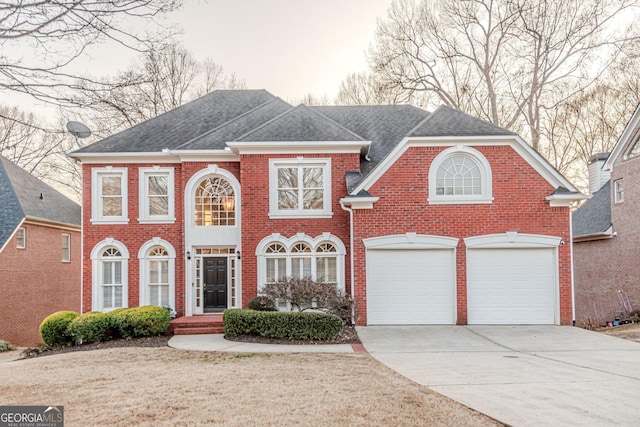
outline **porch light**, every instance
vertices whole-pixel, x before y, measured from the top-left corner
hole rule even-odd
[[[224,197],[222,200],[222,206],[223,210],[228,211],[233,211],[234,209],[234,198],[232,197]]]
[[[187,250],[186,255],[187,260],[191,260],[191,254],[189,250],[188,252]]]
[[[242,259],[241,258],[241,253],[238,249],[238,251],[236,251],[236,255],[238,260]]]

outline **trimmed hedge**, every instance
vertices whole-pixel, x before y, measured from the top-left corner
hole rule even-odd
[[[143,306],[124,310],[123,315],[127,321],[130,334],[134,337],[143,337],[163,334],[167,329],[171,320],[170,313],[166,308],[157,306]]]
[[[257,296],[250,299],[248,303],[248,308],[253,310],[262,311],[277,311],[275,306],[275,302],[272,298],[265,296]]]
[[[317,312],[295,312],[261,311],[246,309],[229,309],[224,311],[224,333],[229,336],[250,335],[258,335],[266,337],[293,340],[329,340],[339,333],[343,327],[343,322],[337,315]]]
[[[69,325],[74,319],[80,316],[78,313],[71,311],[62,311],[56,312],[44,319],[40,326],[40,333],[43,340],[48,346],[60,345],[62,346],[74,340],[69,331]]]
[[[69,332],[77,340],[75,341],[81,340],[81,342],[86,344],[104,341],[108,326],[108,320],[106,314],[101,312],[88,312],[74,319],[73,319],[69,325]]]

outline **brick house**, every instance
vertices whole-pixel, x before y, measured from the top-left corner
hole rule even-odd
[[[81,277],[81,209],[79,205],[0,155],[0,338],[15,345],[28,346],[41,342],[39,327],[44,318],[55,311],[66,310],[78,311],[80,307]]]
[[[599,154],[592,157],[589,162],[590,190],[591,197],[573,215],[576,320],[581,321],[587,318],[598,319],[600,323],[610,321],[616,316],[629,310],[629,305],[635,309],[640,309],[640,248],[637,243],[640,236],[639,212],[640,207],[640,109],[639,105],[610,153]]]
[[[569,204],[583,196],[516,134],[444,106],[431,113],[411,106],[293,106],[263,90],[217,91],[72,153],[84,165],[84,245],[83,310],[109,310],[117,307],[153,304],[174,306],[180,316],[193,316],[246,305],[263,284],[285,277],[306,276],[329,282],[357,298],[358,324],[521,324],[526,323],[569,324],[573,321],[571,256]]]

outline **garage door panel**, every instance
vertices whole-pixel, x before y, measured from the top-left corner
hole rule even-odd
[[[555,288],[556,284],[555,263],[555,251],[551,248],[521,248],[517,249],[470,249],[467,253],[468,324],[555,324]]]
[[[453,250],[383,250],[377,249],[367,251],[367,315],[369,324],[453,324],[455,319],[455,275]]]

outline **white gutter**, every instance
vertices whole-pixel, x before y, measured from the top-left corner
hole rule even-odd
[[[342,203],[340,203],[341,208],[349,213],[350,235],[350,291],[353,301],[351,309],[352,309],[352,323],[356,324],[355,323],[355,283],[354,260],[354,237],[353,214],[353,209],[347,207]]]
[[[575,304],[575,291],[574,268],[573,245],[573,237],[572,216],[572,212],[569,208],[569,216],[570,234],[569,238],[570,244],[570,252],[571,274],[571,286],[572,308],[572,321],[574,327],[576,325]]]

